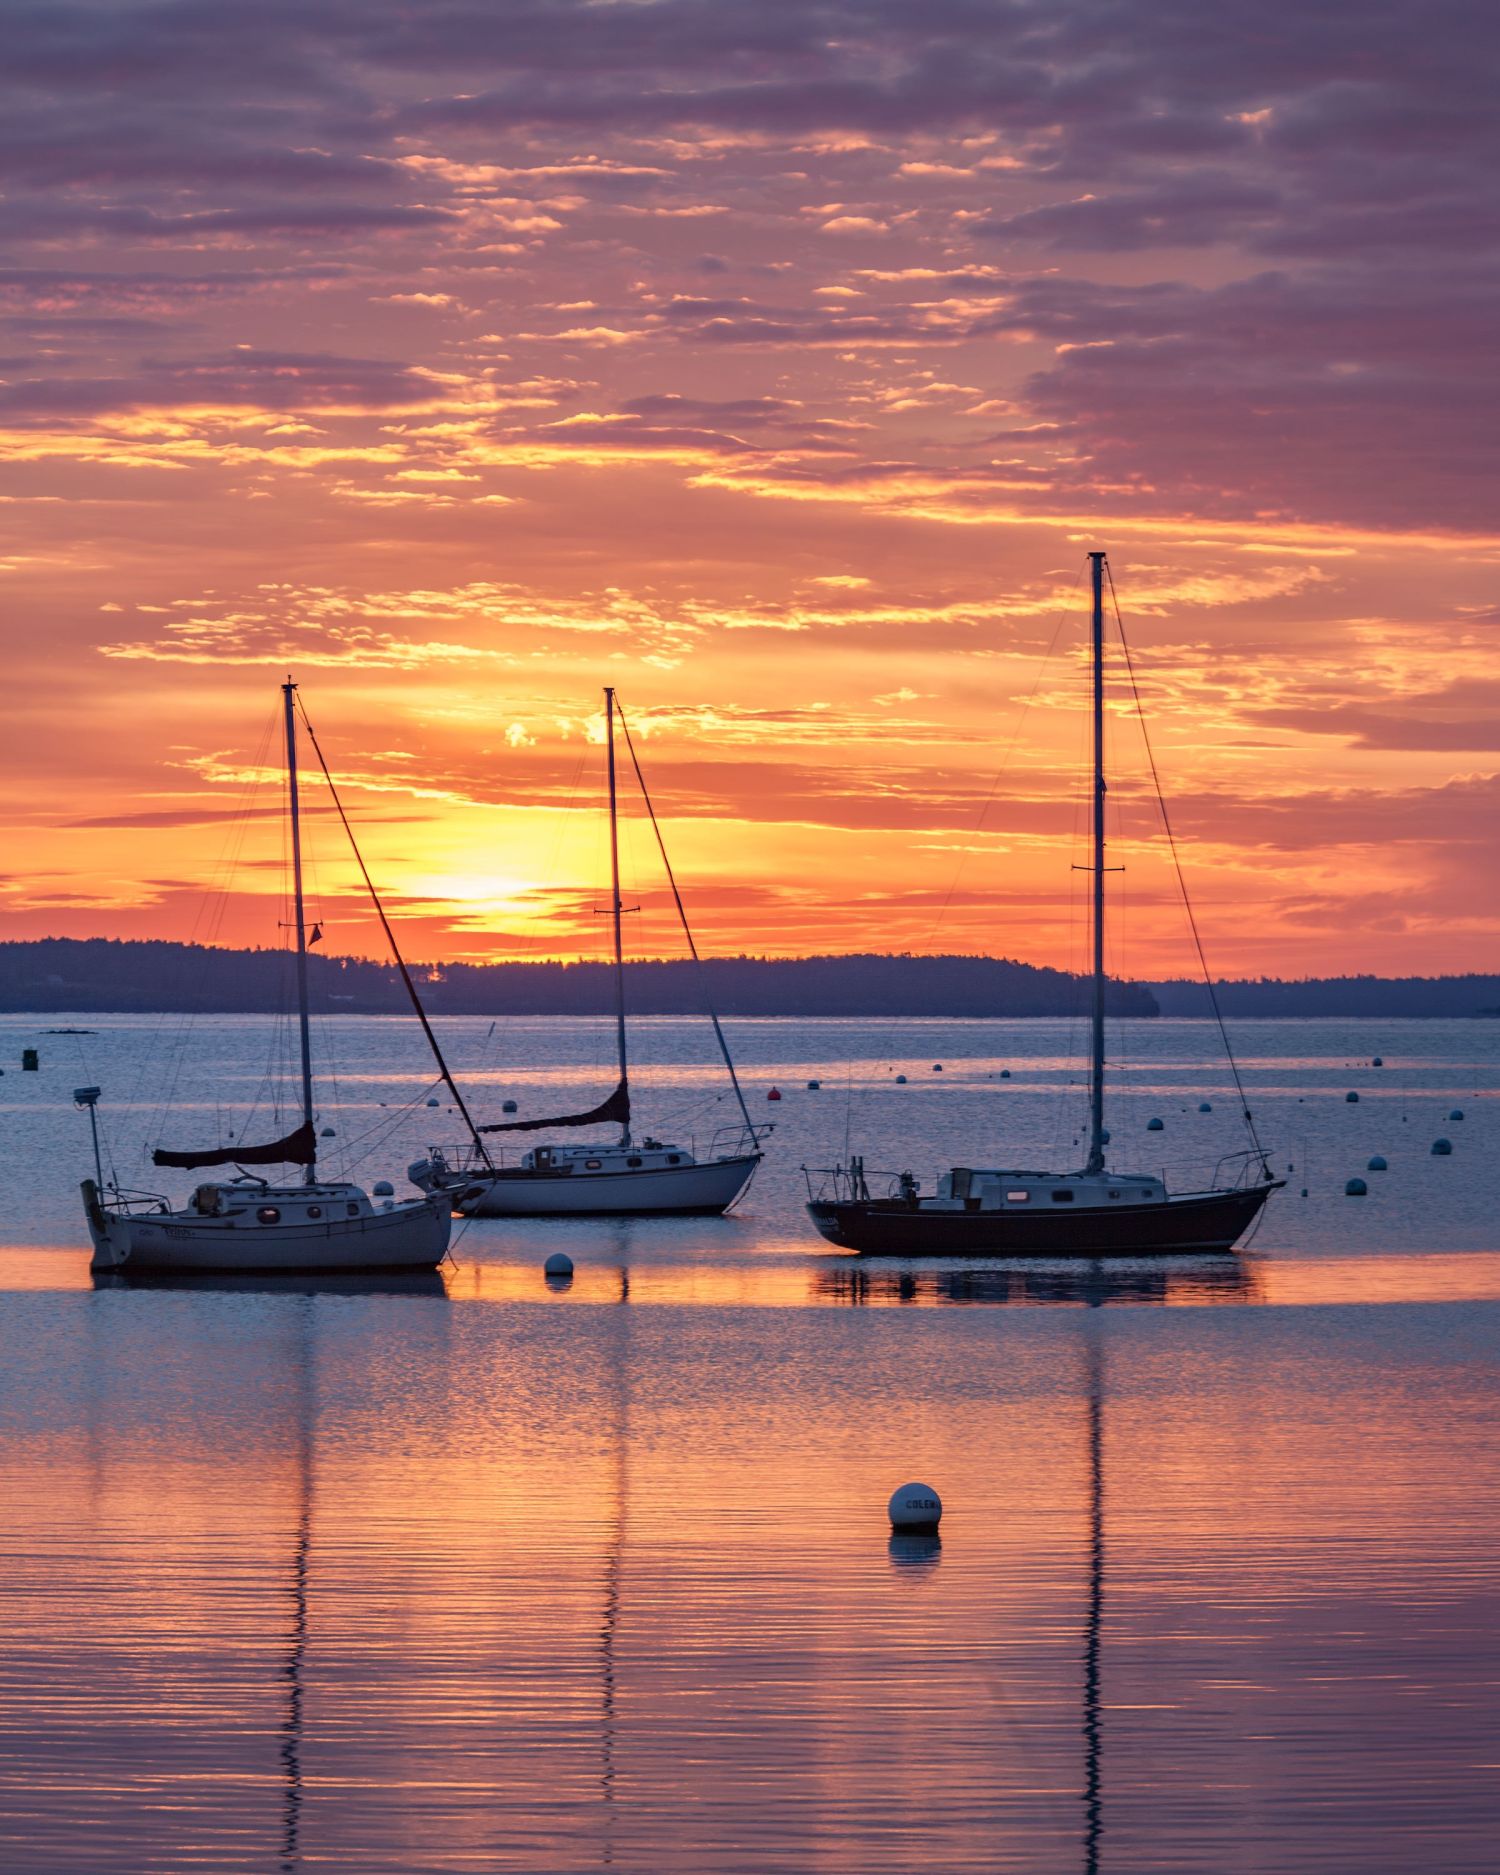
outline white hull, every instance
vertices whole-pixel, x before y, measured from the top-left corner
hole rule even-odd
[[[95,1196],[86,1206],[94,1246],[93,1269],[135,1273],[250,1272],[323,1273],[435,1268],[447,1252],[451,1229],[451,1210],[441,1195],[395,1205],[391,1210],[315,1224],[304,1220],[280,1225],[238,1224],[171,1213],[125,1215],[102,1207]]]
[[[760,1154],[687,1165],[600,1172],[508,1171],[486,1179],[466,1179],[456,1206],[461,1215],[473,1217],[520,1217],[723,1213],[742,1194],[759,1162]]]

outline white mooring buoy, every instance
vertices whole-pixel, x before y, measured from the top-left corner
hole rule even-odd
[[[544,1274],[550,1280],[563,1280],[570,1279],[574,1272],[573,1261],[565,1254],[558,1251],[548,1256],[544,1265]]]
[[[933,1488],[919,1482],[911,1482],[897,1489],[890,1498],[888,1512],[892,1526],[899,1529],[916,1528],[930,1528],[937,1525],[942,1515],[941,1499]]]

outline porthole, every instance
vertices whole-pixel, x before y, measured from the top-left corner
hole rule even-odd
[[[1118,1190],[1111,1189],[1108,1193],[1108,1197],[1112,1200],[1116,1200],[1120,1198],[1121,1192]]]
[[[681,1162],[679,1154],[669,1154],[666,1159],[669,1165],[676,1165]]]
[[[347,1204],[347,1214],[351,1217],[355,1217],[359,1215],[359,1207],[357,1203],[351,1202]]]
[[[257,1221],[263,1224],[273,1224],[280,1221],[281,1215],[279,1208],[267,1205],[259,1208],[256,1213]]]
[[[602,1165],[602,1161],[597,1158],[590,1158],[585,1161],[585,1169],[596,1170],[601,1169]],[[638,1160],[630,1162],[638,1164]]]
[[[1007,1202],[1017,1204],[1029,1202],[1030,1192],[1026,1190],[1011,1190],[1006,1193]]]
[[[640,1156],[633,1155],[626,1158],[627,1168],[634,1169],[642,1168],[643,1160]]]
[[[1070,1203],[1074,1201],[1074,1192],[1069,1189],[1056,1189],[1051,1192],[1051,1200],[1055,1203]]]
[[[309,1219],[321,1219],[323,1215],[323,1210],[321,1206],[315,1204],[307,1206],[307,1215]]]

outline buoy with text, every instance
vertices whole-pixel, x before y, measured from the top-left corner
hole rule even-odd
[[[942,1515],[942,1504],[937,1492],[931,1487],[919,1482],[904,1484],[891,1495],[888,1508],[891,1525],[898,1529],[930,1528],[937,1525]]]

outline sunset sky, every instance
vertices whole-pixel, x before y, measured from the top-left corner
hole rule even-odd
[[[0,936],[120,935],[279,943],[278,682],[293,672],[416,957],[596,956],[601,948],[600,686],[620,689],[705,951],[965,950],[1078,967],[1086,550],[1107,548],[1211,960],[1225,974],[1493,969],[1500,764],[1495,385],[1499,130],[1490,69],[1496,14],[1469,1],[1227,7],[1099,0],[601,0],[297,0],[228,8],[208,0],[22,0],[6,9],[0,132],[0,526],[9,709],[0,763],[7,833]],[[1115,968],[1148,977],[1191,968],[1147,797],[1139,733],[1117,686],[1112,731],[1122,881]],[[316,903],[331,951],[379,948],[334,835],[315,815]],[[637,949],[675,950],[663,885],[633,800],[624,843]]]

